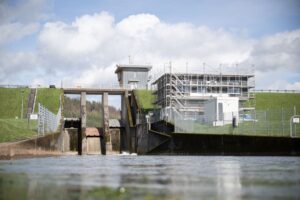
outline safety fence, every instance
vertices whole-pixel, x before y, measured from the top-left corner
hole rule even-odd
[[[213,115],[196,115],[184,116],[173,113],[173,121],[175,128],[175,132],[180,133],[191,133],[214,134],[225,134],[244,135],[267,136],[295,137],[300,137],[299,117],[294,109],[279,109],[275,110],[259,110],[243,111],[236,113],[224,113]]]
[[[39,102],[38,107],[38,136],[44,136],[46,132],[47,133],[53,132],[57,131],[58,128],[61,120],[61,106],[60,106],[58,111],[57,114],[55,114],[50,111],[45,107],[41,104]]]
[[[165,110],[161,109],[151,111],[144,115],[138,115],[137,120],[138,124],[146,123],[150,124],[157,121],[164,120],[173,124],[176,133],[214,134],[222,134],[245,135],[263,136],[292,137],[300,137],[300,116],[296,114],[296,108],[292,109],[280,109],[260,110],[256,110],[210,114],[189,113],[181,113],[174,109]]]

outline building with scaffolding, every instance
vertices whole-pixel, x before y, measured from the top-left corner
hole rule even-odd
[[[157,96],[157,103],[162,109],[163,115],[169,119],[173,119],[175,114],[182,116],[186,119],[190,119],[196,116],[205,114],[205,104],[210,100],[218,98],[238,98],[238,111],[253,109],[255,108],[246,106],[243,104],[250,99],[254,98],[254,93],[249,92],[255,88],[255,79],[254,73],[177,73],[173,73],[169,72],[162,75],[153,83],[156,87],[155,92]],[[224,107],[220,105],[220,109]]]

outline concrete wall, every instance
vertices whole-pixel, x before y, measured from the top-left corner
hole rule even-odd
[[[60,155],[63,145],[63,138],[64,134],[56,133],[54,134],[50,134],[43,137],[39,137],[39,138],[22,141],[19,142],[5,143],[0,144],[0,159],[8,159],[22,157],[42,156],[53,155]]]
[[[121,150],[121,133],[120,129],[114,128],[115,129],[110,129],[110,140],[112,148],[112,151],[116,152],[120,152]]]
[[[267,137],[251,136],[220,135],[190,134],[180,134],[172,133],[172,140],[168,144],[154,152],[151,154],[186,155],[247,155],[266,156],[270,156],[274,155],[279,156],[300,156],[300,138]]]
[[[87,137],[86,140],[87,152],[85,153],[90,154],[100,154],[101,152],[101,144],[99,143],[101,143],[100,139],[101,141],[100,137]]]

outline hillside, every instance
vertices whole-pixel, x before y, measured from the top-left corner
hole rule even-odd
[[[31,138],[36,136],[37,132],[37,121],[32,120],[28,121],[26,118],[28,102],[30,88],[0,88],[0,142],[14,141],[19,140]],[[38,103],[41,103],[45,106],[51,111],[55,113],[58,111],[61,92],[61,89],[40,88],[37,93],[35,111],[36,113],[38,110]],[[23,118],[25,119],[20,119],[21,117],[22,99],[23,95]]]
[[[60,97],[62,93],[62,91],[61,89],[49,88],[41,88],[37,89],[37,95],[35,107],[35,112],[38,112],[38,103],[40,103],[52,112],[55,113],[57,113],[59,108],[60,101]]]
[[[153,91],[151,90],[134,90],[134,95],[135,95],[138,106],[143,112],[146,112],[155,109],[159,108],[158,107],[155,103],[156,97],[153,93]]]
[[[22,98],[23,95],[23,116],[26,116],[27,111],[28,97],[30,89],[28,88],[0,88],[0,118],[21,118]]]
[[[86,102],[87,118],[87,126],[90,127],[97,127],[102,126],[102,117],[101,112],[102,114],[101,108],[102,110],[102,104],[99,102],[91,101],[93,102],[88,101]],[[64,100],[64,117],[69,117],[73,118],[73,117],[77,118],[80,117],[80,99],[66,97],[65,95]],[[120,119],[120,110],[117,110],[115,107],[109,106],[109,117],[112,119]]]
[[[0,143],[2,142],[15,141],[27,139],[35,137],[37,134],[36,128],[37,124],[37,121],[30,121],[29,124],[27,119],[1,119],[0,117]]]
[[[258,110],[275,109],[279,109],[284,108],[293,109],[295,105],[298,113],[300,113],[300,93],[288,94],[290,93],[257,93],[255,94],[256,104],[256,109]]]

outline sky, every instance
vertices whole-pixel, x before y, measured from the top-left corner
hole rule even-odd
[[[117,85],[117,78],[114,72],[117,64],[129,64],[129,55],[132,64],[150,64],[154,66],[152,72],[154,78],[165,70],[165,66],[171,62],[174,70],[187,70],[191,72],[202,72],[204,62],[207,70],[211,70],[228,68],[237,71],[247,71],[254,70],[255,76],[256,89],[277,89],[300,90],[300,1],[296,0],[223,0],[126,0],[0,0],[0,84],[43,86],[54,84],[58,86],[71,87],[81,86],[86,87],[111,86]]]

